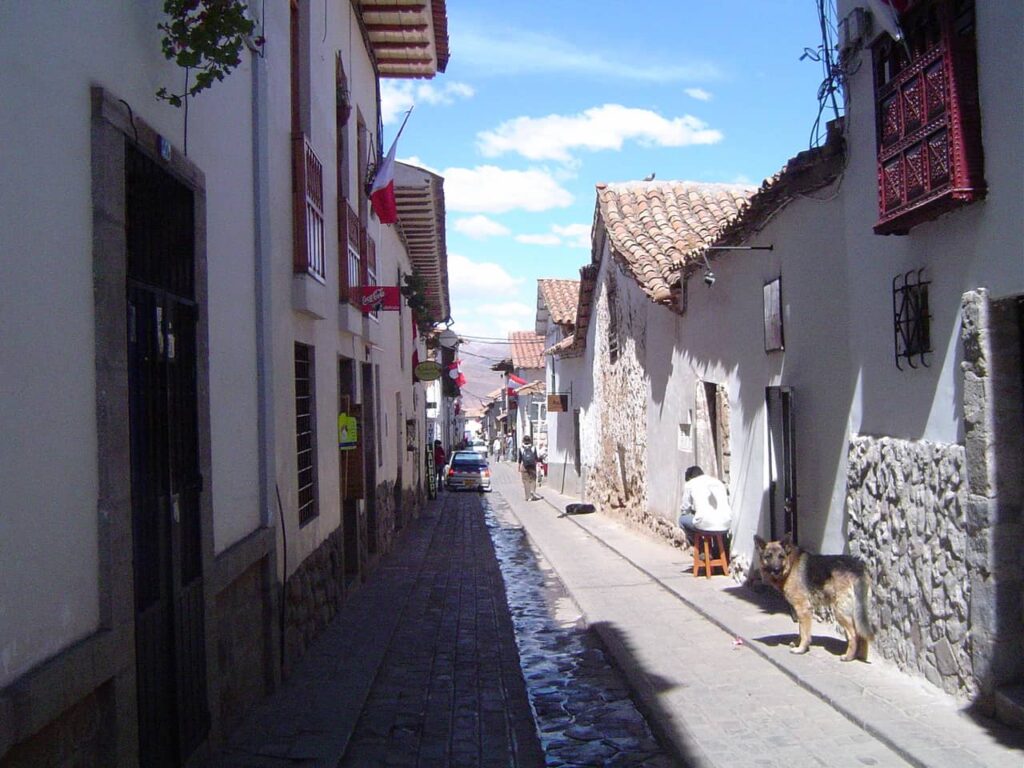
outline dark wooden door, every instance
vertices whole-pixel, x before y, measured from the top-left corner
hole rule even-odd
[[[196,329],[198,308],[194,300],[194,204],[192,192],[129,144],[126,153],[127,331],[137,675],[140,762],[141,766],[180,766],[204,740],[210,723],[207,706],[200,503],[202,487],[198,455],[197,370]]]
[[[794,541],[798,540],[795,443],[793,420],[793,390],[788,387],[766,387],[766,399],[769,445],[769,467],[770,537],[775,540],[787,533],[791,534]]]

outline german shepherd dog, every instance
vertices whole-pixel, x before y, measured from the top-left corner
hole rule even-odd
[[[754,537],[760,560],[760,570],[764,580],[781,591],[792,608],[799,626],[799,642],[791,649],[792,653],[802,654],[808,651],[811,638],[812,611],[816,607],[829,607],[846,634],[848,645],[842,661],[867,660],[868,648],[873,635],[867,611],[870,588],[870,579],[862,562],[855,557],[846,555],[815,555],[804,551],[792,542],[788,533],[782,540],[767,542],[759,536]]]

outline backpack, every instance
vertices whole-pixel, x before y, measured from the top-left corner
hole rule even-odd
[[[537,459],[537,455],[531,445],[523,448],[521,452],[521,459],[524,469],[529,470],[535,469]]]

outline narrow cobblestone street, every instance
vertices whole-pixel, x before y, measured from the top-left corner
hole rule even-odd
[[[905,766],[1019,766],[1020,743],[1006,732],[969,720],[942,696],[880,664],[840,665],[832,653],[839,642],[832,629],[817,624],[812,653],[792,658],[784,647],[792,629],[786,617],[740,600],[731,579],[693,579],[684,553],[629,529],[604,515],[566,516],[560,512],[567,498],[542,485],[538,501],[524,502],[514,465],[495,463],[493,494],[443,492],[396,540],[396,546],[299,663],[285,685],[249,716],[211,766],[604,766]]]

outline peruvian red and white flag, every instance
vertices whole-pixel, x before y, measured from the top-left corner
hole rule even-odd
[[[398,137],[396,137],[386,157],[378,169],[372,185],[370,194],[373,210],[382,224],[393,224],[397,222],[397,208],[394,187],[394,164]]]
[[[508,374],[508,379],[513,382],[521,386],[527,384],[527,381],[516,375],[511,373]]]
[[[394,169],[397,144],[412,111],[411,107],[405,117],[386,156],[376,171],[370,192],[371,203],[375,213],[382,224],[394,224],[398,221],[396,200],[394,188]]]
[[[454,382],[456,386],[460,388],[464,386],[467,380],[461,369],[461,360],[457,359],[448,366],[448,375]]]

